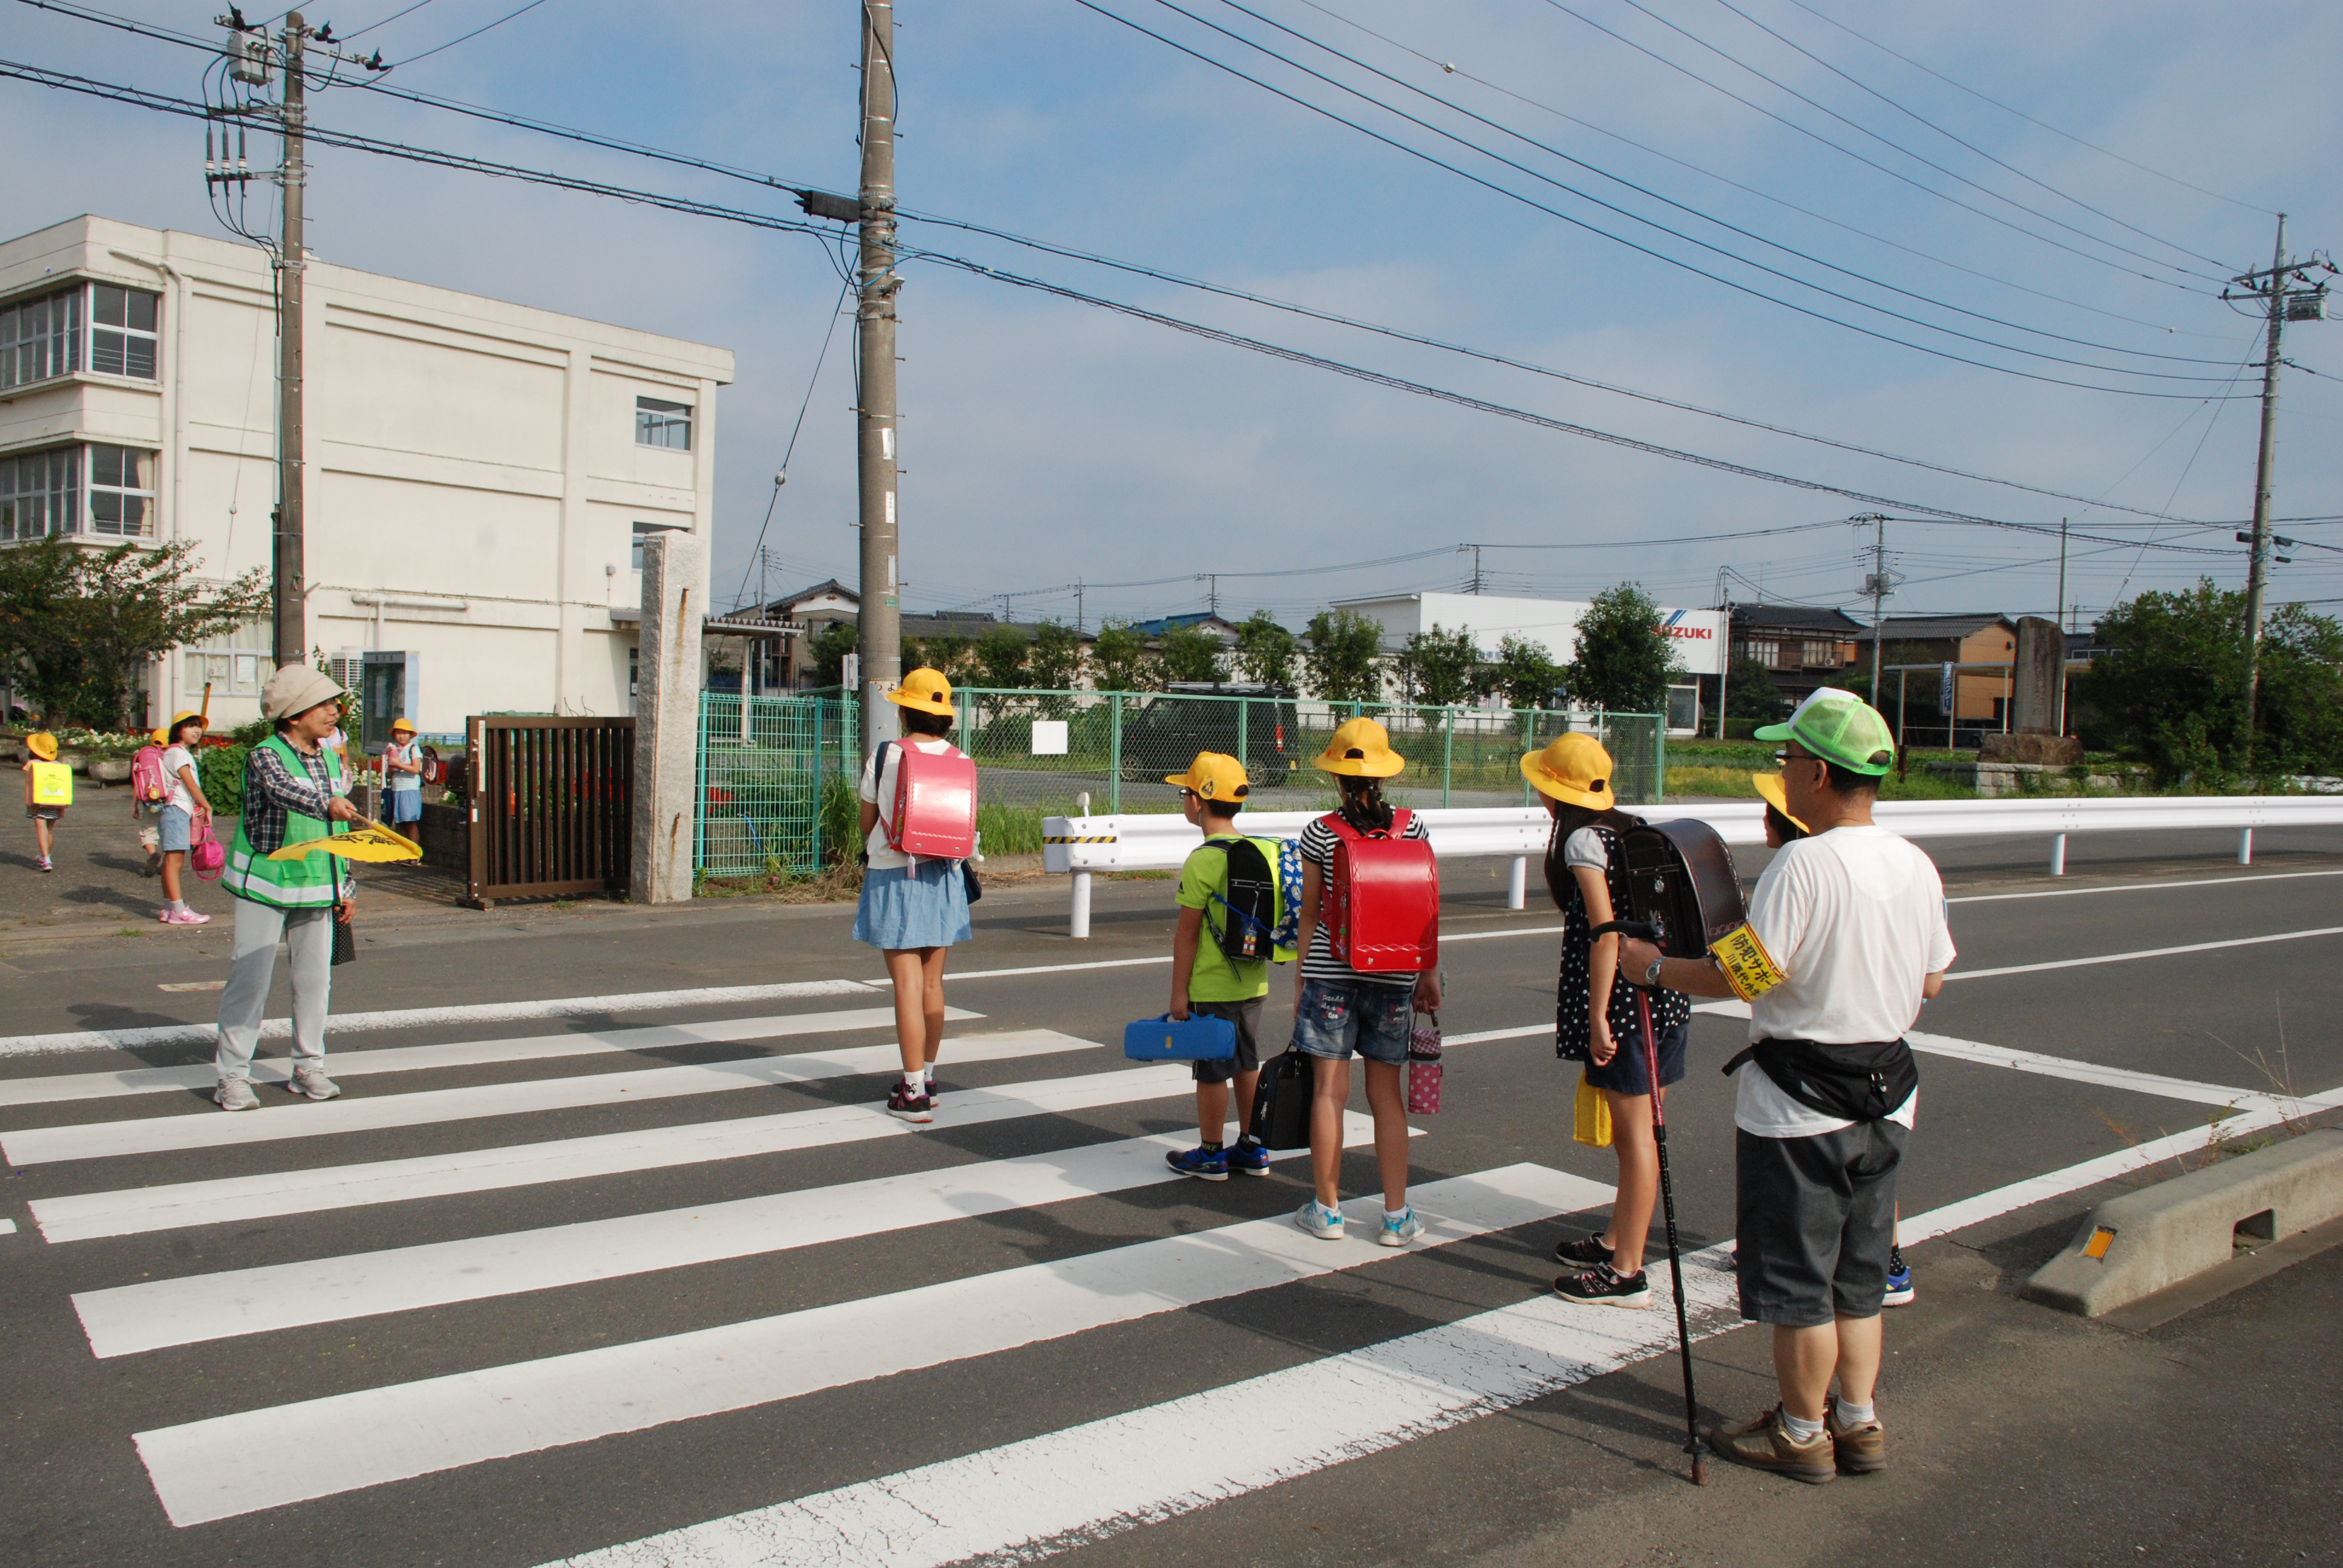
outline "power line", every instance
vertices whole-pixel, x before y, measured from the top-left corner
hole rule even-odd
[[[342,41],[348,42],[397,20],[430,4],[434,0],[415,0],[414,4],[409,5],[389,15],[344,36]]]
[[[395,63],[397,66],[410,65],[478,36],[544,4],[546,0],[527,0],[519,7],[483,25],[438,45]]]
[[[786,478],[788,467],[809,407],[810,399],[818,383],[850,284],[850,278],[842,287],[830,315],[820,352],[774,481],[772,493],[751,552],[751,564],[764,556],[764,541]],[[747,568],[736,594],[734,603],[737,608],[747,586]]]

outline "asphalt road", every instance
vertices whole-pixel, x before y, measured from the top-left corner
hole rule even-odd
[[[1599,1214],[1612,1161],[1568,1140],[1569,1078],[1551,1056],[1552,914],[1503,910],[1501,866],[1449,874],[1446,1032],[1461,1043],[1413,1155],[1422,1206],[1452,1222],[1408,1253],[1310,1242],[1284,1221],[1306,1191],[1290,1161],[1265,1181],[1162,1181],[1154,1146],[1190,1127],[1188,1096],[1111,1050],[1126,1020],[1162,1010],[1170,882],[1101,882],[1089,943],[1068,942],[1060,884],[997,889],[956,963],[941,1117],[915,1134],[870,1113],[892,1038],[847,909],[742,903],[660,912],[595,905],[418,921],[377,933],[337,980],[337,1014],[747,987],[828,989],[349,1030],[334,1041],[345,1099],[317,1107],[265,1088],[261,1111],[228,1120],[191,1083],[97,1076],[207,1061],[193,1037],[35,1053],[30,1036],[200,1023],[223,944],[25,943],[0,953],[15,1040],[0,1050],[5,1424],[0,1430],[0,1559],[34,1563],[938,1563],[1051,1546],[1094,1562],[1455,1563],[2291,1563],[2340,1560],[2338,1249],[2142,1333],[2066,1319],[2015,1299],[2015,1288],[2117,1183],[2087,1184],[1912,1248],[1920,1301],[1889,1319],[1889,1473],[1814,1490],[1715,1464],[1705,1492],[1681,1481],[1681,1394],[1661,1312],[1590,1314],[1544,1301],[1552,1244]],[[2343,1087],[2343,835],[2264,834],[2252,869],[2227,860],[2231,840],[2074,841],[2068,879],[2048,881],[2036,842],[1942,845],[1960,961],[1922,1030],[2066,1060],[2063,1077],[1926,1055],[1922,1111],[1902,1187],[1906,1217],[2204,1128],[2223,1096],[2121,1088],[2091,1076],[2117,1067],[2248,1093]],[[1669,1108],[1686,1249],[1731,1235],[1730,1084],[1715,1072],[1746,1025],[1696,1018],[1693,1070]],[[1768,1403],[1765,1340],[1712,1310],[1695,1351],[1708,1419]],[[1474,1410],[1424,1406],[1400,1362],[1513,1390]],[[1343,1190],[1373,1191],[1372,1161],[1354,1150]],[[699,1039],[622,1032],[699,1024]],[[367,1055],[440,1044],[430,1060]],[[1281,982],[1268,1034],[1291,1018]]]

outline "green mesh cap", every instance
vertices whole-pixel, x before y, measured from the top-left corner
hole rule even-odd
[[[1754,739],[1762,741],[1795,740],[1814,755],[1858,773],[1875,777],[1886,775],[1894,765],[1895,743],[1892,731],[1882,715],[1855,694],[1841,689],[1819,688],[1800,703],[1786,723],[1756,729]]]

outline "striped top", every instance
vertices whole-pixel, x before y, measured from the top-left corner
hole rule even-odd
[[[1298,847],[1302,859],[1319,868],[1322,881],[1322,914],[1301,967],[1303,979],[1341,982],[1353,981],[1413,989],[1418,979],[1417,974],[1394,971],[1363,973],[1334,957],[1323,910],[1325,899],[1331,898],[1336,846],[1341,840],[1322,817],[1313,819],[1302,832]],[[1398,838],[1421,840],[1429,838],[1422,813],[1411,812],[1407,828]]]

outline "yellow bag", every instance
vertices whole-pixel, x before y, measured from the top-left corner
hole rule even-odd
[[[65,764],[36,759],[30,762],[33,783],[33,803],[36,806],[70,807],[73,799],[72,769]]]
[[[1576,1142],[1595,1148],[1608,1148],[1613,1141],[1612,1122],[1607,1101],[1602,1092],[1590,1084],[1583,1074],[1575,1094],[1574,1139]]]

